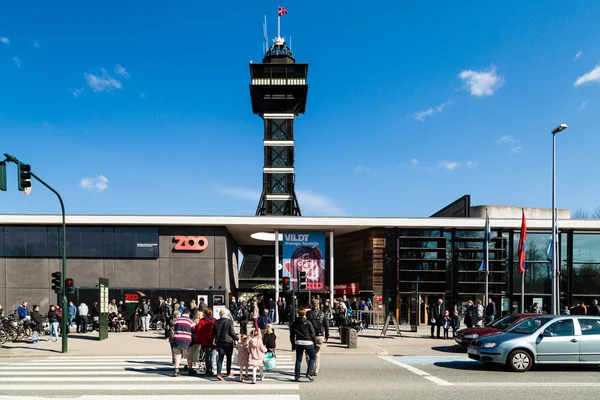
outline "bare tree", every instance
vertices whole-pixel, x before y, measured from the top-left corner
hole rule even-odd
[[[592,213],[592,218],[596,219],[600,219],[600,206],[597,206]]]
[[[590,218],[590,214],[588,210],[584,209],[579,209],[575,211],[571,217],[573,219],[588,219]]]

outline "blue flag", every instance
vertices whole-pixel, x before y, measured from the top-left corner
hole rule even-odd
[[[489,244],[491,241],[491,231],[489,217],[486,209],[486,221],[484,230],[483,245],[484,254],[482,262],[480,267],[479,272],[489,271],[489,266],[485,264],[486,259],[485,255],[489,252]]]

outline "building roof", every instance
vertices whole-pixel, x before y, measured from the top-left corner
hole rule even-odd
[[[371,228],[406,228],[429,229],[451,228],[466,229],[483,229],[485,222],[483,218],[407,218],[385,217],[305,217],[277,216],[187,216],[165,215],[66,215],[66,224],[71,225],[168,226],[225,226],[240,245],[265,244],[267,242],[251,238],[252,234],[257,232],[292,231],[333,231],[335,236]],[[60,225],[61,215],[9,215],[0,215],[0,225]],[[593,231],[600,231],[600,220],[565,220],[558,221],[560,230]],[[520,229],[522,218],[491,218],[490,222],[492,230],[498,227]],[[526,220],[528,232],[537,231],[551,231],[551,219],[531,219]]]

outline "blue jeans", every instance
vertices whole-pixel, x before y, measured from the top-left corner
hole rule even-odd
[[[303,354],[305,351],[309,359],[307,371],[307,375],[312,374],[315,362],[316,355],[315,354],[315,349],[314,345],[302,345],[296,344],[296,353],[295,374],[295,378],[297,381],[300,377],[300,371],[302,362]]]
[[[49,339],[53,339],[52,338],[54,332],[57,340],[59,339],[59,331],[58,333],[59,327],[59,323],[57,322],[53,322],[51,323],[50,324],[50,335]]]
[[[273,309],[269,309],[268,313],[269,317],[272,322],[275,321],[275,310]]]
[[[231,374],[231,368],[233,348],[233,343],[229,344],[222,344],[218,346],[217,374],[222,376],[222,366],[225,356],[227,356],[226,367],[227,375]]]
[[[492,315],[487,317],[487,321],[488,323],[492,323],[495,319],[495,317],[496,316]]]
[[[212,372],[213,367],[214,357],[215,348],[211,346],[202,346],[202,350],[205,355],[205,359],[206,369],[207,374],[211,374]]]
[[[70,329],[72,326],[75,316],[73,315],[69,315],[68,318],[68,328]]]

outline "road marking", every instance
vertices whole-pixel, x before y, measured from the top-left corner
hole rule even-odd
[[[263,394],[259,395],[250,395],[236,394],[234,395],[179,395],[169,396],[169,398],[176,400],[267,400],[271,399],[275,400],[300,400],[300,395],[284,395],[280,394],[272,395]],[[83,395],[76,398],[78,400],[113,400],[118,396],[112,395]],[[131,396],[127,396],[127,400],[164,400],[164,395],[159,396],[149,395],[133,395]],[[22,397],[18,397],[19,400],[40,400],[40,397],[24,396]],[[65,400],[65,397],[45,397],[42,399],[51,400]],[[0,396],[0,399],[6,399],[15,400],[15,396]]]
[[[71,382],[154,382],[167,382],[176,383],[175,378],[169,375],[163,374],[149,374],[145,376],[117,377],[99,377],[89,376],[85,377],[64,375],[59,381],[62,383]],[[57,382],[56,377],[37,377],[28,376],[26,377],[0,377],[0,383],[7,382]],[[200,380],[198,376],[182,375],[180,379],[188,384],[202,384],[208,381],[200,375]],[[214,380],[210,380],[207,382],[214,382]],[[265,375],[265,379],[267,379],[268,375]]]
[[[193,385],[193,389],[190,385],[156,384],[114,385],[110,384],[93,385],[85,384],[59,385],[17,385],[9,387],[4,386],[0,388],[0,392],[27,391],[50,392],[65,391],[74,392],[83,391],[87,392],[112,391],[120,392],[129,391],[186,391],[198,389],[216,391],[270,391],[283,390],[288,391],[295,390],[299,390],[299,384],[293,384],[263,383],[261,382],[255,385],[251,385],[236,383],[204,383],[197,385]],[[176,384],[177,378],[171,378]],[[144,395],[144,399],[149,398]],[[111,398],[115,398],[114,394]]]
[[[516,382],[513,381],[509,382],[465,382],[455,383],[454,386],[473,387],[503,387],[507,386],[516,387],[571,387],[600,387],[600,382],[596,383],[597,382]]]
[[[453,383],[448,382],[444,380],[434,376],[422,376],[426,379],[441,386],[453,386]]]
[[[120,362],[104,362],[66,363],[44,363],[32,362],[11,364],[15,367],[39,367],[42,369],[49,367],[59,366],[63,367],[97,366],[132,367],[149,366],[147,367],[157,366],[155,367],[164,366],[173,366],[173,362],[149,362],[145,363],[140,361]],[[289,361],[281,361],[277,360],[277,366],[291,366],[295,365],[295,362]]]
[[[384,349],[378,346],[373,346],[375,347],[382,351],[384,354],[382,355],[387,355],[389,354],[388,351],[387,351]]]
[[[451,383],[436,377],[426,372],[412,366],[404,363],[397,360],[392,357],[386,356],[380,356],[378,357],[389,362],[395,365],[405,369],[434,383],[441,386],[453,386],[453,384]]]

